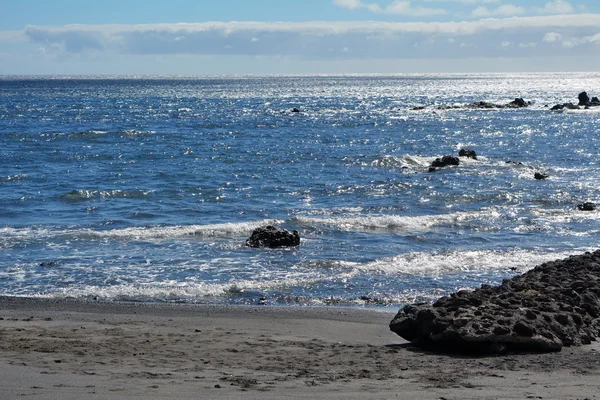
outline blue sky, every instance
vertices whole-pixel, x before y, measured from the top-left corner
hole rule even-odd
[[[308,0],[299,1],[279,0],[102,0],[4,0],[0,17],[0,74],[243,74],[332,73],[582,71],[600,71],[600,2],[593,0]]]

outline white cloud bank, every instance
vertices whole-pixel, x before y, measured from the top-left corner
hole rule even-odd
[[[52,52],[65,56],[87,54],[153,55],[270,56],[296,57],[317,60],[346,59],[416,59],[441,58],[496,57],[501,49],[503,56],[518,57],[571,56],[596,50],[600,31],[600,14],[572,14],[559,16],[517,17],[461,22],[413,22],[401,23],[379,22],[300,22],[296,23],[224,22],[136,25],[71,25],[56,27],[28,26],[24,32],[26,38],[47,53]],[[527,45],[507,46],[500,43],[519,43]],[[344,0],[348,5],[361,3],[353,0]]]

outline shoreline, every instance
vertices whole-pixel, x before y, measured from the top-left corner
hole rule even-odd
[[[0,388],[0,399],[14,399],[32,395],[46,399],[79,399],[83,397],[106,399],[137,398],[153,399],[172,398],[252,398],[261,399],[317,397],[330,399],[355,398],[465,399],[528,398],[560,399],[595,398],[600,371],[600,344],[565,349],[557,353],[470,357],[433,353],[415,348],[389,330],[388,325],[397,310],[309,307],[240,306],[186,304],[111,303],[0,296],[0,376],[5,377]]]

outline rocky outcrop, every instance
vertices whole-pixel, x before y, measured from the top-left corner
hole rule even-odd
[[[300,243],[300,238],[299,233],[295,230],[291,232],[282,228],[273,226],[255,228],[251,236],[246,242],[246,246],[256,248],[262,248],[266,247],[270,248],[291,247],[298,246]]]
[[[534,178],[534,179],[539,180],[544,180],[548,178],[550,176],[544,173],[536,172],[535,171]]]
[[[514,98],[516,99],[509,103],[504,107],[511,108],[522,108],[527,107],[532,104],[530,103],[532,102],[527,102],[522,98]]]
[[[459,157],[464,157],[473,159],[477,160],[477,155],[475,151],[470,149],[464,149],[464,148],[459,151]]]
[[[586,92],[581,92],[578,96],[579,103],[577,104],[580,106],[588,106],[592,103],[591,102],[590,98]]]
[[[578,104],[576,105],[570,102],[569,103],[557,104],[550,109],[556,111],[567,109],[572,110],[583,109],[581,108],[587,109],[591,107],[595,107],[600,106],[600,100],[598,97],[594,97],[590,98],[586,91],[579,93],[578,98]]]
[[[560,350],[565,346],[576,346],[590,343],[600,337],[600,250],[540,265],[524,274],[504,281],[500,286],[494,287],[487,285],[472,291],[461,291],[441,298],[432,305],[426,304],[408,305],[401,309],[389,325],[391,330],[417,346],[445,351],[454,351],[468,353],[501,353],[507,351],[547,352]]]
[[[439,168],[441,168],[449,166],[457,166],[461,163],[460,162],[459,158],[454,156],[447,155],[440,158],[436,158],[431,164],[429,168],[429,172],[433,172]]]
[[[585,203],[577,205],[577,209],[581,211],[594,211],[596,208],[596,204],[591,202],[585,202]]]
[[[581,108],[577,105],[572,104],[574,103],[564,103],[562,104],[558,104],[552,107],[551,110],[556,111],[566,109],[573,110],[577,110]]]

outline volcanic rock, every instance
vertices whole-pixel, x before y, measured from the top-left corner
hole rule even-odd
[[[577,205],[577,208],[581,211],[594,211],[596,208],[596,204],[591,202],[585,202],[585,203]]]
[[[537,180],[544,180],[548,178],[549,176],[546,174],[538,172],[537,171],[534,175],[534,178]]]
[[[472,291],[463,290],[441,298],[433,304],[418,304],[408,305],[401,309],[389,325],[391,330],[417,346],[442,351],[469,353],[502,353],[508,351],[544,352],[559,351],[565,346],[578,346],[596,341],[600,333],[600,250],[540,265],[522,275],[504,280],[500,286],[494,287],[487,285]]]
[[[461,149],[459,152],[459,157],[464,157],[471,158],[477,160],[477,156],[475,151],[474,150],[466,149]]]
[[[573,110],[577,110],[581,108],[577,105],[572,104],[574,103],[564,103],[562,104],[558,104],[552,107],[551,110],[557,111],[558,110],[568,109]]]
[[[578,96],[579,104],[577,105],[582,106],[587,106],[591,104],[590,98],[586,92],[584,91],[585,92],[581,92]]]
[[[261,248],[266,247],[270,248],[289,247],[298,246],[300,243],[300,237],[297,231],[289,231],[279,227],[269,226],[256,228],[252,233],[250,238],[246,240],[246,246],[256,248]]]
[[[531,104],[530,102],[526,102],[523,98],[514,98],[516,99],[506,105],[506,107],[511,108],[522,108],[527,107]]]
[[[460,161],[458,157],[457,157],[446,155],[441,158],[437,158],[431,163],[430,168],[440,168],[448,166],[455,166],[459,165]]]

